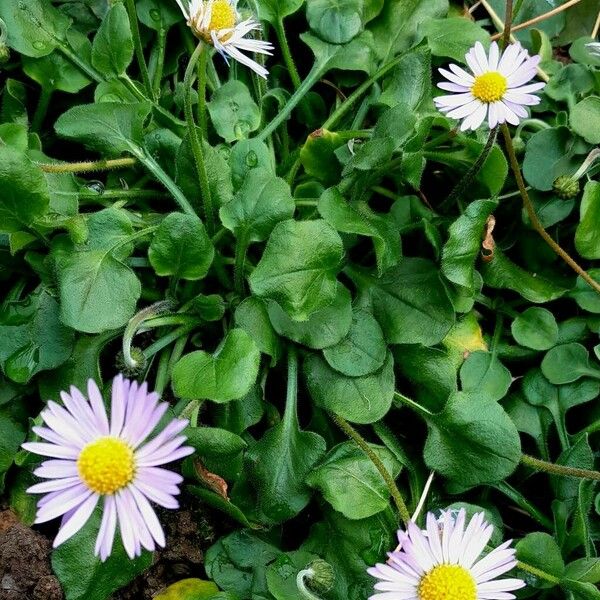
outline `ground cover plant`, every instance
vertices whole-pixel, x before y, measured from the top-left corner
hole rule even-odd
[[[0,0],[0,570],[0,599],[312,600],[408,600],[599,599],[600,283],[600,15],[597,0],[483,0],[463,3],[431,0]]]

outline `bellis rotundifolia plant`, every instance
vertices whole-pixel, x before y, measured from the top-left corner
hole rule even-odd
[[[599,120],[598,8],[576,0],[549,8],[537,1],[274,0],[125,0],[82,2],[1,0],[0,16],[0,289],[0,491],[4,505],[53,544],[50,561],[68,600],[98,600],[158,592],[156,600],[186,597],[226,600],[507,600],[511,598],[598,599],[598,495],[600,254]],[[170,585],[174,562],[193,576]],[[0,563],[0,581],[18,581]]]

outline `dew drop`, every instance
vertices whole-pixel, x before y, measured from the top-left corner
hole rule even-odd
[[[151,9],[149,13],[152,20],[159,22],[161,21],[161,14],[159,10],[157,9]]]
[[[234,134],[237,140],[245,139],[250,131],[250,124],[245,121],[238,121],[234,127]]]
[[[39,41],[34,41],[32,45],[35,48],[38,50],[42,50],[46,48],[46,44],[42,41],[41,41],[37,40]]]
[[[247,153],[245,160],[246,166],[250,167],[248,168],[253,168],[257,166],[259,161],[258,156],[255,151],[252,150]]]
[[[104,184],[100,181],[96,180],[93,180],[86,183],[83,190],[100,195],[104,194],[105,188]]]

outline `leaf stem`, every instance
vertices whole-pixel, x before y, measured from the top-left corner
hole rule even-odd
[[[301,79],[299,74],[289,46],[284,25],[283,18],[279,17],[274,24],[275,29],[282,55],[285,63],[290,75],[293,85],[296,90],[301,86]]]
[[[330,416],[342,431],[357,444],[362,451],[366,454],[383,478],[394,501],[400,516],[405,525],[409,524],[411,517],[408,508],[394,480],[393,476],[389,473],[381,460],[361,435],[342,417],[330,411]]]
[[[198,102],[197,108],[198,122],[201,132],[202,139],[206,139],[208,134],[208,125],[206,111],[206,97],[208,61],[210,53],[209,47],[203,44],[203,49],[200,55],[198,63],[198,88],[197,92]]]
[[[237,294],[242,298],[245,294],[245,268],[246,256],[249,243],[248,240],[248,234],[243,230],[236,242],[235,252],[234,275],[234,287]]]
[[[530,467],[538,471],[546,472],[553,475],[576,478],[587,479],[598,481],[600,481],[600,472],[591,470],[565,466],[535,458],[529,455],[523,454],[521,458],[521,463]]]
[[[297,421],[297,402],[298,380],[298,362],[297,349],[293,344],[288,347],[288,362],[286,402],[283,419],[283,426],[285,430],[289,432]]]
[[[50,173],[77,173],[103,171],[114,169],[126,168],[133,166],[138,162],[136,158],[125,157],[117,159],[94,161],[85,162],[65,163],[56,164],[48,163],[35,163],[43,172]]]
[[[557,255],[561,258],[597,292],[600,294],[600,284],[593,279],[546,231],[537,216],[533,205],[529,197],[517,158],[514,149],[510,132],[506,124],[502,124],[502,129],[505,145],[512,171],[514,175],[527,213],[532,226]]]
[[[397,391],[393,393],[395,398],[418,412],[422,415],[426,417],[435,415],[434,413],[407,397]]]
[[[204,43],[200,41],[191,57],[186,70],[184,80],[184,109],[188,130],[190,142],[200,186],[202,196],[203,208],[208,234],[213,235],[215,228],[212,199],[205,162],[203,146],[203,140],[199,138],[194,118],[192,103],[192,82],[196,65],[201,56],[205,51]],[[198,97],[199,103],[205,100]]]
[[[102,75],[91,66],[81,59],[70,47],[67,43],[60,41],[58,44],[57,49],[59,50],[89,78],[97,83],[100,83],[104,81]]]
[[[46,116],[52,95],[54,91],[52,88],[46,87],[42,87],[38,103],[32,120],[31,127],[32,131],[39,131]]]
[[[150,79],[148,68],[144,55],[140,32],[137,13],[135,4],[135,0],[127,0],[125,2],[129,18],[134,45],[137,60],[145,88],[149,98],[151,98],[153,102],[156,102],[156,97],[152,83]]]
[[[166,38],[167,32],[165,28],[162,26],[158,32],[158,42],[156,60],[156,64],[153,77],[153,97],[158,98],[160,94],[160,88],[164,67],[166,48]]]

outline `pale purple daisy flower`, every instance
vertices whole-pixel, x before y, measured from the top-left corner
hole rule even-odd
[[[461,131],[477,129],[487,117],[490,129],[506,122],[518,126],[520,118],[526,118],[528,114],[524,106],[537,105],[541,99],[532,93],[541,90],[546,84],[542,82],[528,83],[535,77],[540,59],[539,55],[529,56],[528,51],[518,43],[511,44],[501,53],[497,43],[492,41],[488,57],[481,42],[476,42],[475,46],[466,53],[465,58],[471,73],[454,64],[449,65],[449,70],[440,68],[439,72],[449,81],[439,83],[438,87],[454,94],[434,98],[435,106],[450,118],[462,120]]]
[[[226,60],[230,57],[254,71],[260,76],[266,79],[269,71],[264,67],[244,54],[242,51],[270,55],[273,48],[271,43],[246,36],[250,33],[261,29],[260,23],[253,19],[242,20],[237,10],[237,0],[176,0],[194,35],[212,45]]]
[[[443,600],[449,598],[464,600],[509,600],[516,597],[509,592],[525,587],[525,583],[519,579],[496,579],[517,566],[514,549],[510,548],[511,540],[507,541],[484,556],[480,557],[491,538],[493,526],[486,522],[483,513],[475,514],[467,524],[465,510],[461,509],[455,516],[452,511],[445,511],[439,520],[432,513],[428,513],[426,530],[421,530],[413,521],[409,523],[407,532],[398,531],[399,546],[395,551],[388,553],[389,558],[386,564],[380,564],[368,569],[368,573],[379,580],[374,586],[377,593],[371,596],[369,600]]]
[[[69,394],[61,391],[62,406],[50,400],[40,415],[47,426],[33,427],[33,431],[46,442],[33,442],[22,444],[25,450],[51,458],[34,471],[36,475],[49,480],[29,487],[28,492],[47,494],[39,501],[35,523],[43,523],[62,516],[62,524],[52,546],[57,547],[83,528],[101,499],[103,504],[103,514],[94,552],[103,562],[110,555],[118,523],[124,548],[130,558],[140,555],[143,548],[152,551],[158,546],[165,546],[165,534],[149,501],[170,509],[178,508],[177,496],[183,477],[159,466],[182,458],[192,453],[194,448],[182,446],[187,437],[180,434],[188,424],[186,420],[174,419],[153,439],[144,443],[166,413],[169,404],[160,401],[157,392],[149,393],[146,382],[140,385],[119,375],[113,379],[110,419],[107,414],[100,391],[92,379],[87,382],[88,399],[72,385]]]

